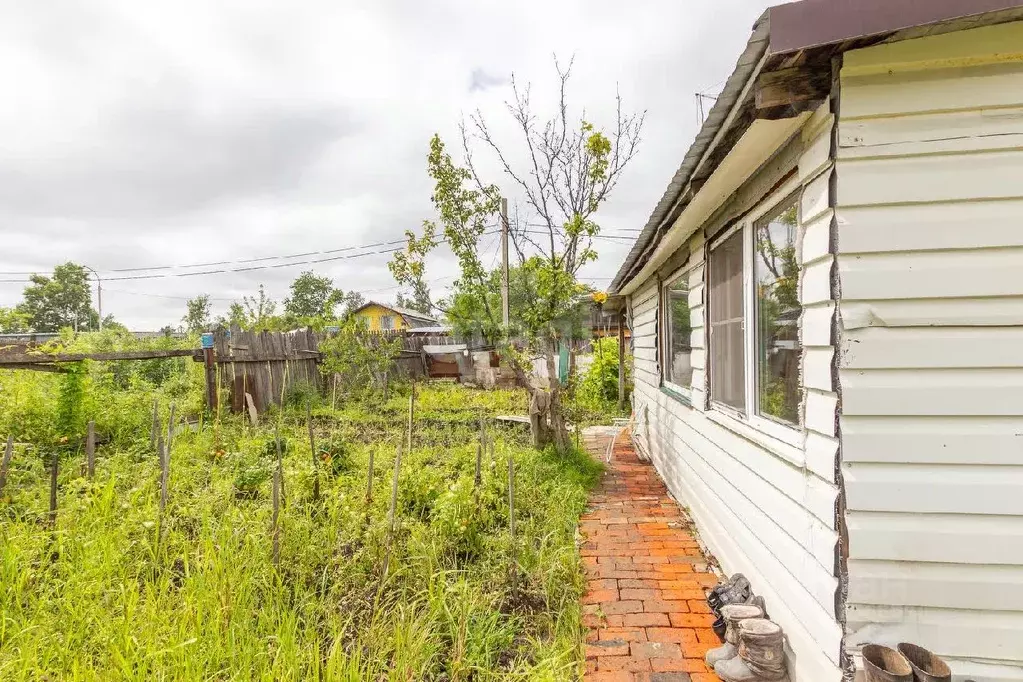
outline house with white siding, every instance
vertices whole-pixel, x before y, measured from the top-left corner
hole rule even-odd
[[[862,644],[914,642],[947,658],[958,680],[1023,680],[1023,0],[805,0],[769,9],[760,19],[721,94],[613,282],[609,304],[625,311],[633,340],[635,441],[694,519],[702,540],[727,573],[743,572],[786,634],[791,677],[798,682],[832,682],[853,677]]]

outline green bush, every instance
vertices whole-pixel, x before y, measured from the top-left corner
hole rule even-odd
[[[580,408],[609,416],[617,416],[619,364],[619,346],[617,338],[608,337],[595,340],[591,363],[582,376],[575,391],[575,399]],[[628,355],[626,361],[626,388],[628,393],[631,383],[631,369]]]

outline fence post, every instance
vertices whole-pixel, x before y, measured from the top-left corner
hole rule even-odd
[[[95,422],[90,420],[87,426],[86,449],[86,472],[89,479],[94,478],[95,468]]]
[[[0,495],[1,497],[6,484],[10,464],[13,454],[13,434],[9,434],[7,438],[5,450],[2,460],[0,463]]]
[[[55,527],[57,515],[57,488],[58,480],[59,452],[56,449],[52,454],[50,484],[49,511],[49,521],[51,528]]]
[[[208,333],[201,336],[201,342],[203,355],[206,391],[206,400],[208,409],[212,412],[218,406],[217,381],[218,380],[215,361],[214,338],[214,334]]]
[[[316,449],[313,425],[311,419],[311,406],[307,401],[306,409],[308,430],[311,450],[311,454],[314,477],[313,500],[318,501],[320,497],[320,485],[317,454]]]

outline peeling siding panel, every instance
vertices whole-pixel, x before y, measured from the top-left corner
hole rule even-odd
[[[728,221],[704,225],[679,248],[691,254],[690,295],[694,376],[692,396],[688,403],[662,389],[656,360],[657,334],[658,283],[653,277],[642,283],[632,295],[633,327],[636,350],[634,407],[637,418],[636,442],[651,458],[675,497],[689,509],[706,544],[728,573],[741,572],[748,576],[757,592],[764,595],[772,617],[784,627],[792,652],[793,682],[836,682],[841,679],[840,662],[842,631],[835,617],[836,594],[835,557],[838,534],[835,528],[835,470],[838,445],[835,435],[837,396],[832,389],[831,366],[835,350],[831,343],[831,328],[836,309],[830,286],[831,257],[828,236],[832,214],[828,204],[828,183],[834,168],[829,157],[834,118],[825,108],[809,117],[793,144],[779,158],[791,158],[786,167],[777,169],[776,178],[796,167],[803,187],[801,202],[804,225],[814,221],[821,234],[800,234],[800,257],[807,265],[800,293],[804,308],[801,328],[804,351],[802,369],[808,388],[804,406],[807,428],[803,447],[782,443],[706,405],[707,332],[704,326],[707,297],[705,278],[706,237]],[[777,181],[760,175],[738,191],[736,205],[751,206]]]
[[[984,682],[1023,679],[1023,391],[1023,24],[1018,22],[852,51],[844,56],[837,168],[841,339],[837,348],[842,396],[842,468],[847,498],[850,542],[847,644],[851,650],[866,642],[916,642],[949,658],[955,674]]]

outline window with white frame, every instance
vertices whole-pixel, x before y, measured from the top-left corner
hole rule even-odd
[[[662,337],[662,368],[664,385],[688,396],[692,386],[693,369],[692,364],[692,326],[689,299],[689,271],[685,271],[668,280],[663,286],[662,297],[663,332]]]
[[[800,269],[797,247],[798,221],[798,198],[793,194],[781,200],[769,200],[727,231],[710,245],[708,260],[708,314],[710,399],[712,405],[741,418],[771,435],[790,441],[797,439],[802,420],[800,370],[801,350],[798,329],[801,308],[798,297]]]

